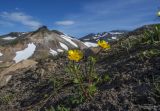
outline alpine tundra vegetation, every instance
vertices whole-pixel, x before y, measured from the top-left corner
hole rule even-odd
[[[18,1],[2,0],[0,4],[0,79],[0,111],[160,111],[160,23],[159,25],[160,17],[159,1],[141,0],[100,0],[83,0],[79,1],[71,0],[33,0],[24,0]]]

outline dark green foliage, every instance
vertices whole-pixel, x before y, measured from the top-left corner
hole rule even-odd
[[[51,108],[47,109],[44,110],[47,111],[70,111],[70,109],[65,107],[62,105],[58,105],[55,109],[52,105]]]
[[[146,37],[142,40],[145,42],[150,42],[152,44],[157,41],[160,41],[160,25],[155,25],[152,30],[149,30],[145,31],[144,36]]]

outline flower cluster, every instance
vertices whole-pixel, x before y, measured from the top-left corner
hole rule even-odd
[[[77,89],[78,91],[78,93],[81,98],[82,99],[78,99],[81,101],[85,99],[90,100],[97,90],[96,84],[97,86],[98,81],[100,81],[100,77],[96,74],[95,67],[96,59],[94,57],[90,56],[86,59],[85,64],[81,64],[79,61],[83,58],[83,52],[81,50],[73,49],[68,51],[68,58],[70,61],[68,65],[68,70],[71,75],[71,77],[73,81],[73,83],[77,84],[79,88]],[[110,49],[110,45],[105,41],[103,40],[99,40],[97,44],[101,47],[101,49]],[[81,69],[83,69],[84,67],[85,71]],[[75,63],[75,62],[79,62],[80,63]],[[103,50],[99,50],[101,51]],[[81,97],[82,96],[84,97]]]

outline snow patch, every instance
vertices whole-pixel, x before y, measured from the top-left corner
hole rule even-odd
[[[88,42],[84,42],[84,44],[88,47],[97,47],[98,45],[96,43]]]
[[[73,46],[78,47],[78,45],[74,43],[71,39],[74,39],[66,35],[60,35],[61,37],[73,45]]]
[[[106,33],[102,35],[103,37],[108,35],[110,33]]]
[[[112,37],[112,39],[116,40],[118,38],[116,37]]]
[[[8,40],[13,40],[17,38],[18,37],[11,37],[9,36],[1,39]]]
[[[1,56],[4,54],[0,53],[0,57]]]
[[[87,41],[87,40],[91,40],[89,39],[83,39]]]
[[[124,33],[121,32],[110,32],[110,34],[115,35],[119,35]]]
[[[56,56],[58,53],[54,50],[50,48],[50,53],[54,56]]]
[[[66,50],[68,50],[68,47],[64,44],[60,42],[59,42],[61,47]]]
[[[61,36],[66,36],[67,38],[74,39],[68,35],[64,33],[65,34]]]
[[[61,49],[57,49],[57,52],[65,52]]]
[[[32,56],[36,48],[36,47],[33,43],[29,43],[28,46],[28,47],[21,51],[16,52],[16,55],[13,60],[17,63],[23,60],[25,60]]]

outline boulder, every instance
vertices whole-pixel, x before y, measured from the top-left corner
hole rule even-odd
[[[12,77],[16,72],[17,71],[19,71],[23,69],[26,70],[31,67],[35,66],[37,63],[36,61],[32,60],[26,60],[22,61],[16,64],[11,65],[10,67],[6,68],[1,72],[0,73],[0,87],[1,87],[7,84]]]

